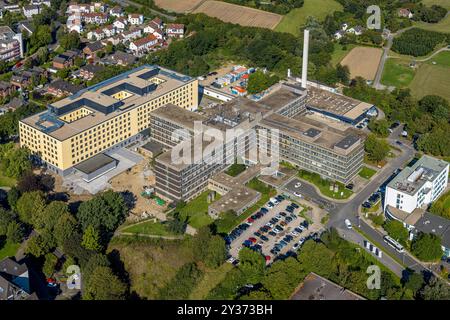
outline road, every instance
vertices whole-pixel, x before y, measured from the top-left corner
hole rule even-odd
[[[377,71],[373,84],[373,87],[379,90],[383,90],[387,87],[381,84],[381,79],[383,72],[386,60],[388,59],[388,54],[392,46],[394,37],[414,27],[412,26],[399,30],[395,33],[389,34],[386,45],[383,48],[383,52]]]
[[[363,236],[353,229],[348,229],[344,223],[344,219],[349,219],[354,226],[358,226],[362,232],[375,241],[382,247],[378,248],[384,252],[382,258],[376,258],[386,266],[398,275],[401,275],[404,267],[393,259],[389,255],[394,256],[406,266],[418,272],[427,269],[407,253],[403,254],[397,252],[386,244],[383,240],[383,235],[360,219],[358,215],[361,204],[369,198],[372,193],[376,192],[379,188],[393,173],[398,168],[404,167],[415,156],[415,151],[409,144],[403,143],[401,146],[395,145],[402,150],[401,155],[389,161],[379,173],[373,177],[371,181],[357,194],[351,200],[344,204],[340,203],[336,203],[336,208],[331,214],[327,226],[335,228],[345,238],[363,247]],[[388,140],[393,145],[397,141],[402,130],[400,126],[393,132]],[[370,242],[370,239],[365,239]]]

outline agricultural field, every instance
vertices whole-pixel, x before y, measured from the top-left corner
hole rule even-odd
[[[205,1],[206,0],[181,0],[183,1],[177,0],[154,0],[155,4],[159,7],[165,9],[165,10],[174,12],[181,13],[189,12],[196,8],[199,4]]]
[[[292,34],[297,35],[300,33],[300,29],[306,22],[308,16],[312,16],[319,20],[319,21],[323,21],[327,14],[331,14],[335,11],[342,11],[343,9],[341,4],[334,0],[305,0],[302,8],[297,8],[292,10],[286,15],[282,19],[275,29],[275,31],[291,33]]]
[[[351,78],[354,78],[358,76],[362,77],[368,80],[374,80],[377,70],[382,54],[382,50],[378,48],[366,47],[355,47],[347,54],[341,62],[342,65],[349,67]]]
[[[434,65],[438,65],[443,66],[450,67],[450,51],[444,51],[437,54],[428,60],[427,59],[426,63]]]
[[[356,45],[354,44],[342,45],[338,43],[334,43],[334,50],[332,54],[331,64],[334,66],[335,66],[342,61],[342,60],[352,49],[356,47]]]
[[[393,58],[389,58],[386,62],[384,68],[381,83],[388,86],[394,86],[398,88],[403,88],[408,86],[414,78],[415,72],[410,66],[409,68],[409,62],[405,60],[401,59]]]
[[[435,65],[424,63],[418,69],[414,78],[409,86],[413,95],[420,98],[426,95],[430,95],[435,94],[443,97],[450,101],[450,68],[445,66],[439,65]]]
[[[192,12],[197,13],[203,13],[209,16],[217,18],[225,22],[228,22],[245,26],[257,27],[273,29],[277,26],[283,17],[283,16],[269,12],[219,1],[212,1],[214,0],[204,2]]]

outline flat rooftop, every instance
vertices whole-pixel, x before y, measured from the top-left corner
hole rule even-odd
[[[272,114],[261,121],[261,126],[277,129],[282,133],[293,137],[299,140],[314,144],[332,150],[337,153],[347,154],[362,143],[362,137],[360,132],[348,125],[344,131],[337,128],[331,127],[319,121],[305,117],[297,117],[294,119],[276,114]]]
[[[307,106],[309,107],[331,113],[332,114],[354,120],[356,119],[369,110],[374,105],[364,102],[339,94],[330,92],[326,90],[320,89],[313,86],[308,86]]]
[[[253,202],[260,197],[260,193],[250,188],[241,185],[235,188],[210,205],[209,208],[215,211],[220,213],[232,210],[236,212],[240,211],[243,207],[252,202]]]
[[[450,220],[444,218],[430,213],[426,211],[414,225],[417,231],[434,234],[442,238],[442,245],[446,247],[446,248],[450,248]]]
[[[307,275],[302,283],[299,287],[293,294],[289,300],[365,300],[364,298],[338,285],[331,281],[316,274],[311,272]]]
[[[49,110],[34,115],[22,120],[22,122],[39,130],[42,129],[36,125],[42,115],[49,113],[53,114],[58,117],[83,107],[89,109],[93,113],[70,123],[65,123],[59,128],[47,133],[56,139],[63,141],[88,129],[122,114],[147,102],[165,94],[194,80],[194,79],[157,66],[145,65],[129,71],[90,87],[82,90],[71,96],[49,105]],[[128,97],[121,100],[112,96],[122,91],[127,92]]]
[[[152,112],[152,116],[160,117],[168,121],[176,123],[185,128],[192,130],[194,130],[194,121],[204,122],[208,119],[199,113],[183,109],[176,106],[172,104],[168,104],[164,106],[157,109]]]
[[[388,187],[412,195],[416,194],[425,183],[429,181],[431,182],[435,180],[438,175],[450,164],[443,160],[424,155],[411,167],[407,167],[400,172],[396,177],[389,182]]]
[[[96,171],[113,162],[117,162],[117,160],[105,154],[101,153],[100,153],[74,166],[76,169],[86,174],[90,174]]]

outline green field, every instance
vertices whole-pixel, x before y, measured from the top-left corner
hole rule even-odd
[[[357,46],[354,44],[349,44],[345,46],[344,46],[338,43],[334,43],[334,50],[332,54],[332,58],[331,62],[333,66],[334,66],[341,62],[344,57],[354,48]]]
[[[206,298],[209,292],[217,286],[225,277],[227,273],[233,269],[233,265],[230,263],[225,263],[216,269],[210,269],[204,270],[204,276],[198,284],[190,294],[189,299],[196,300],[202,300]]]
[[[146,221],[148,222],[144,222],[127,227],[121,230],[123,232],[141,234],[157,235],[164,236],[169,236],[173,235],[167,228],[164,224],[160,223],[156,223],[152,221]]]
[[[320,193],[328,197],[335,199],[346,199],[350,197],[353,193],[352,191],[346,188],[343,184],[339,182],[335,182],[325,179],[321,177],[316,173],[312,173],[305,170],[300,170],[298,174],[299,177],[311,183],[317,187],[320,191]],[[330,190],[330,186],[335,184],[339,187],[337,192]]]
[[[275,31],[291,33],[297,36],[300,32],[300,29],[305,23],[308,16],[313,16],[321,22],[326,16],[326,15],[331,14],[335,11],[343,11],[343,6],[334,0],[305,0],[303,7],[291,10],[288,14],[284,16],[280,23],[276,26]]]
[[[15,185],[16,184],[16,180],[13,178],[8,177],[4,176],[0,171],[0,187],[11,187]]]
[[[207,197],[210,192],[211,191],[207,190],[191,201],[187,203],[185,207],[184,207],[179,211],[180,215],[180,219],[184,219],[187,218],[189,225],[195,228],[200,228],[209,224],[213,222],[213,220],[208,214],[208,208],[209,204],[207,201]],[[215,200],[217,200],[221,197],[217,193]]]
[[[443,66],[450,67],[450,51],[444,51],[442,52],[441,52],[430,59],[426,61],[426,63],[434,65],[433,63],[435,63],[435,65],[439,65]]]
[[[420,98],[426,95],[438,95],[443,97],[450,101],[450,68],[446,66],[426,64],[426,63],[421,65],[418,69],[414,78],[409,87],[410,87],[412,94],[418,98]]]
[[[434,5],[438,5],[443,7],[447,9],[448,10],[450,10],[450,1],[446,0],[422,0],[421,2],[425,5],[430,6]]]
[[[360,171],[358,175],[366,179],[370,179],[377,171],[375,170],[364,166]]]
[[[382,84],[399,88],[407,87],[413,79],[415,73],[413,69],[409,67],[409,63],[404,60],[393,58],[391,58],[386,61],[381,81]]]
[[[450,15],[448,15],[438,23],[432,23],[418,22],[414,22],[413,25],[420,28],[431,31],[441,32],[448,33],[450,32]]]
[[[5,242],[0,241],[0,246],[2,246],[0,250],[0,260],[4,259],[5,258],[15,256],[15,255],[17,251],[20,246],[20,244],[11,244],[5,241]]]

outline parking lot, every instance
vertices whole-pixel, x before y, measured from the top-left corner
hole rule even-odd
[[[226,240],[230,245],[229,253],[234,259],[238,258],[239,251],[245,246],[262,253],[268,262],[273,261],[276,256],[284,254],[291,250],[293,251],[298,250],[302,243],[308,239],[317,231],[317,227],[312,228],[306,220],[300,216],[301,212],[306,210],[303,206],[299,206],[288,199],[284,199],[270,208],[268,204],[258,210],[248,219],[234,229]]]

